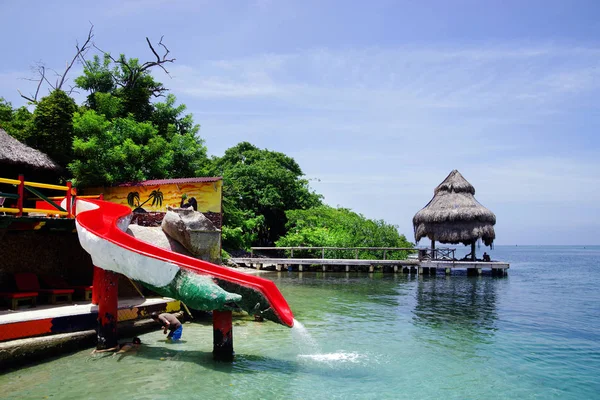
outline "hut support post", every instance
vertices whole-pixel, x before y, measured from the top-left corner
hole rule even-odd
[[[471,244],[471,259],[472,261],[476,261],[476,244],[477,243],[473,242]]]
[[[234,358],[232,324],[232,312],[229,310],[223,311],[213,310],[213,359],[217,361],[232,362]]]
[[[431,260],[434,260],[436,258],[435,255],[435,240],[432,236],[431,243]]]
[[[98,303],[97,349],[100,350],[111,348],[117,346],[118,296],[118,274],[114,272],[98,268],[102,277],[98,277],[102,282],[99,290],[96,295],[96,299]]]

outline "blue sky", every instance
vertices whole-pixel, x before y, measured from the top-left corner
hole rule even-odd
[[[476,187],[476,198],[497,215],[496,244],[600,244],[600,20],[600,2],[594,1],[340,1],[177,1],[155,0],[28,2],[0,0],[1,33],[0,94],[17,106],[24,104],[16,91],[32,92],[30,67],[38,60],[58,70],[73,53],[75,41],[84,39],[91,21],[95,26],[95,43],[104,50],[149,60],[146,36],[157,42],[162,35],[176,61],[170,68],[172,79],[157,71],[156,75],[194,115],[210,154],[219,155],[242,140],[295,157],[316,191],[324,195],[327,204],[347,207],[366,216],[393,223],[412,240],[412,216],[431,199],[434,187],[456,168]]]

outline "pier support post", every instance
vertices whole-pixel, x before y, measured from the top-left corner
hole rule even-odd
[[[282,269],[282,265],[280,264],[276,264],[276,271],[281,271]]]
[[[373,273],[374,271],[374,267],[373,265],[369,265],[369,273]]]
[[[229,310],[223,311],[213,310],[213,359],[216,361],[232,362],[234,358],[232,323],[232,312]]]
[[[451,268],[445,268],[445,273],[446,275],[450,275],[451,273]]]
[[[393,267],[393,272],[396,273],[398,272],[398,267],[399,266],[395,265]]]
[[[303,272],[304,268],[304,267],[301,263],[298,268],[299,268],[299,272]]]
[[[345,266],[345,271],[348,272],[350,271],[350,266],[348,265]]]
[[[417,272],[418,275],[422,275],[423,273],[423,267],[419,266]]]
[[[481,268],[478,268],[477,267],[476,272],[478,276],[482,275],[482,270]]]
[[[327,265],[322,265],[322,270],[323,272],[327,272]]]
[[[96,349],[101,350],[111,348],[117,346],[118,339],[117,334],[118,310],[118,274],[114,272],[97,268],[99,271],[95,271],[94,278],[101,282],[99,289],[96,293],[96,299],[98,303],[97,336],[97,344]],[[94,287],[94,291],[98,290]]]

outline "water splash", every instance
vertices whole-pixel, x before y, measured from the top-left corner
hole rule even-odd
[[[357,363],[362,356],[357,353],[336,352],[338,353],[311,354],[300,355],[297,357],[313,360],[313,361],[329,363],[336,362],[346,362]]]
[[[300,348],[303,352],[307,351],[320,353],[320,347],[314,338],[310,334],[303,324],[298,321],[299,320],[293,319],[293,326],[291,330],[293,340],[299,344]]]

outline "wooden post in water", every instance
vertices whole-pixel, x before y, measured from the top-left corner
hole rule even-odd
[[[231,362],[234,358],[233,342],[232,325],[232,312],[229,310],[223,311],[213,310],[213,359],[217,361]]]
[[[471,259],[472,261],[476,261],[476,253],[475,255],[476,249],[476,244],[474,241],[471,245]]]

